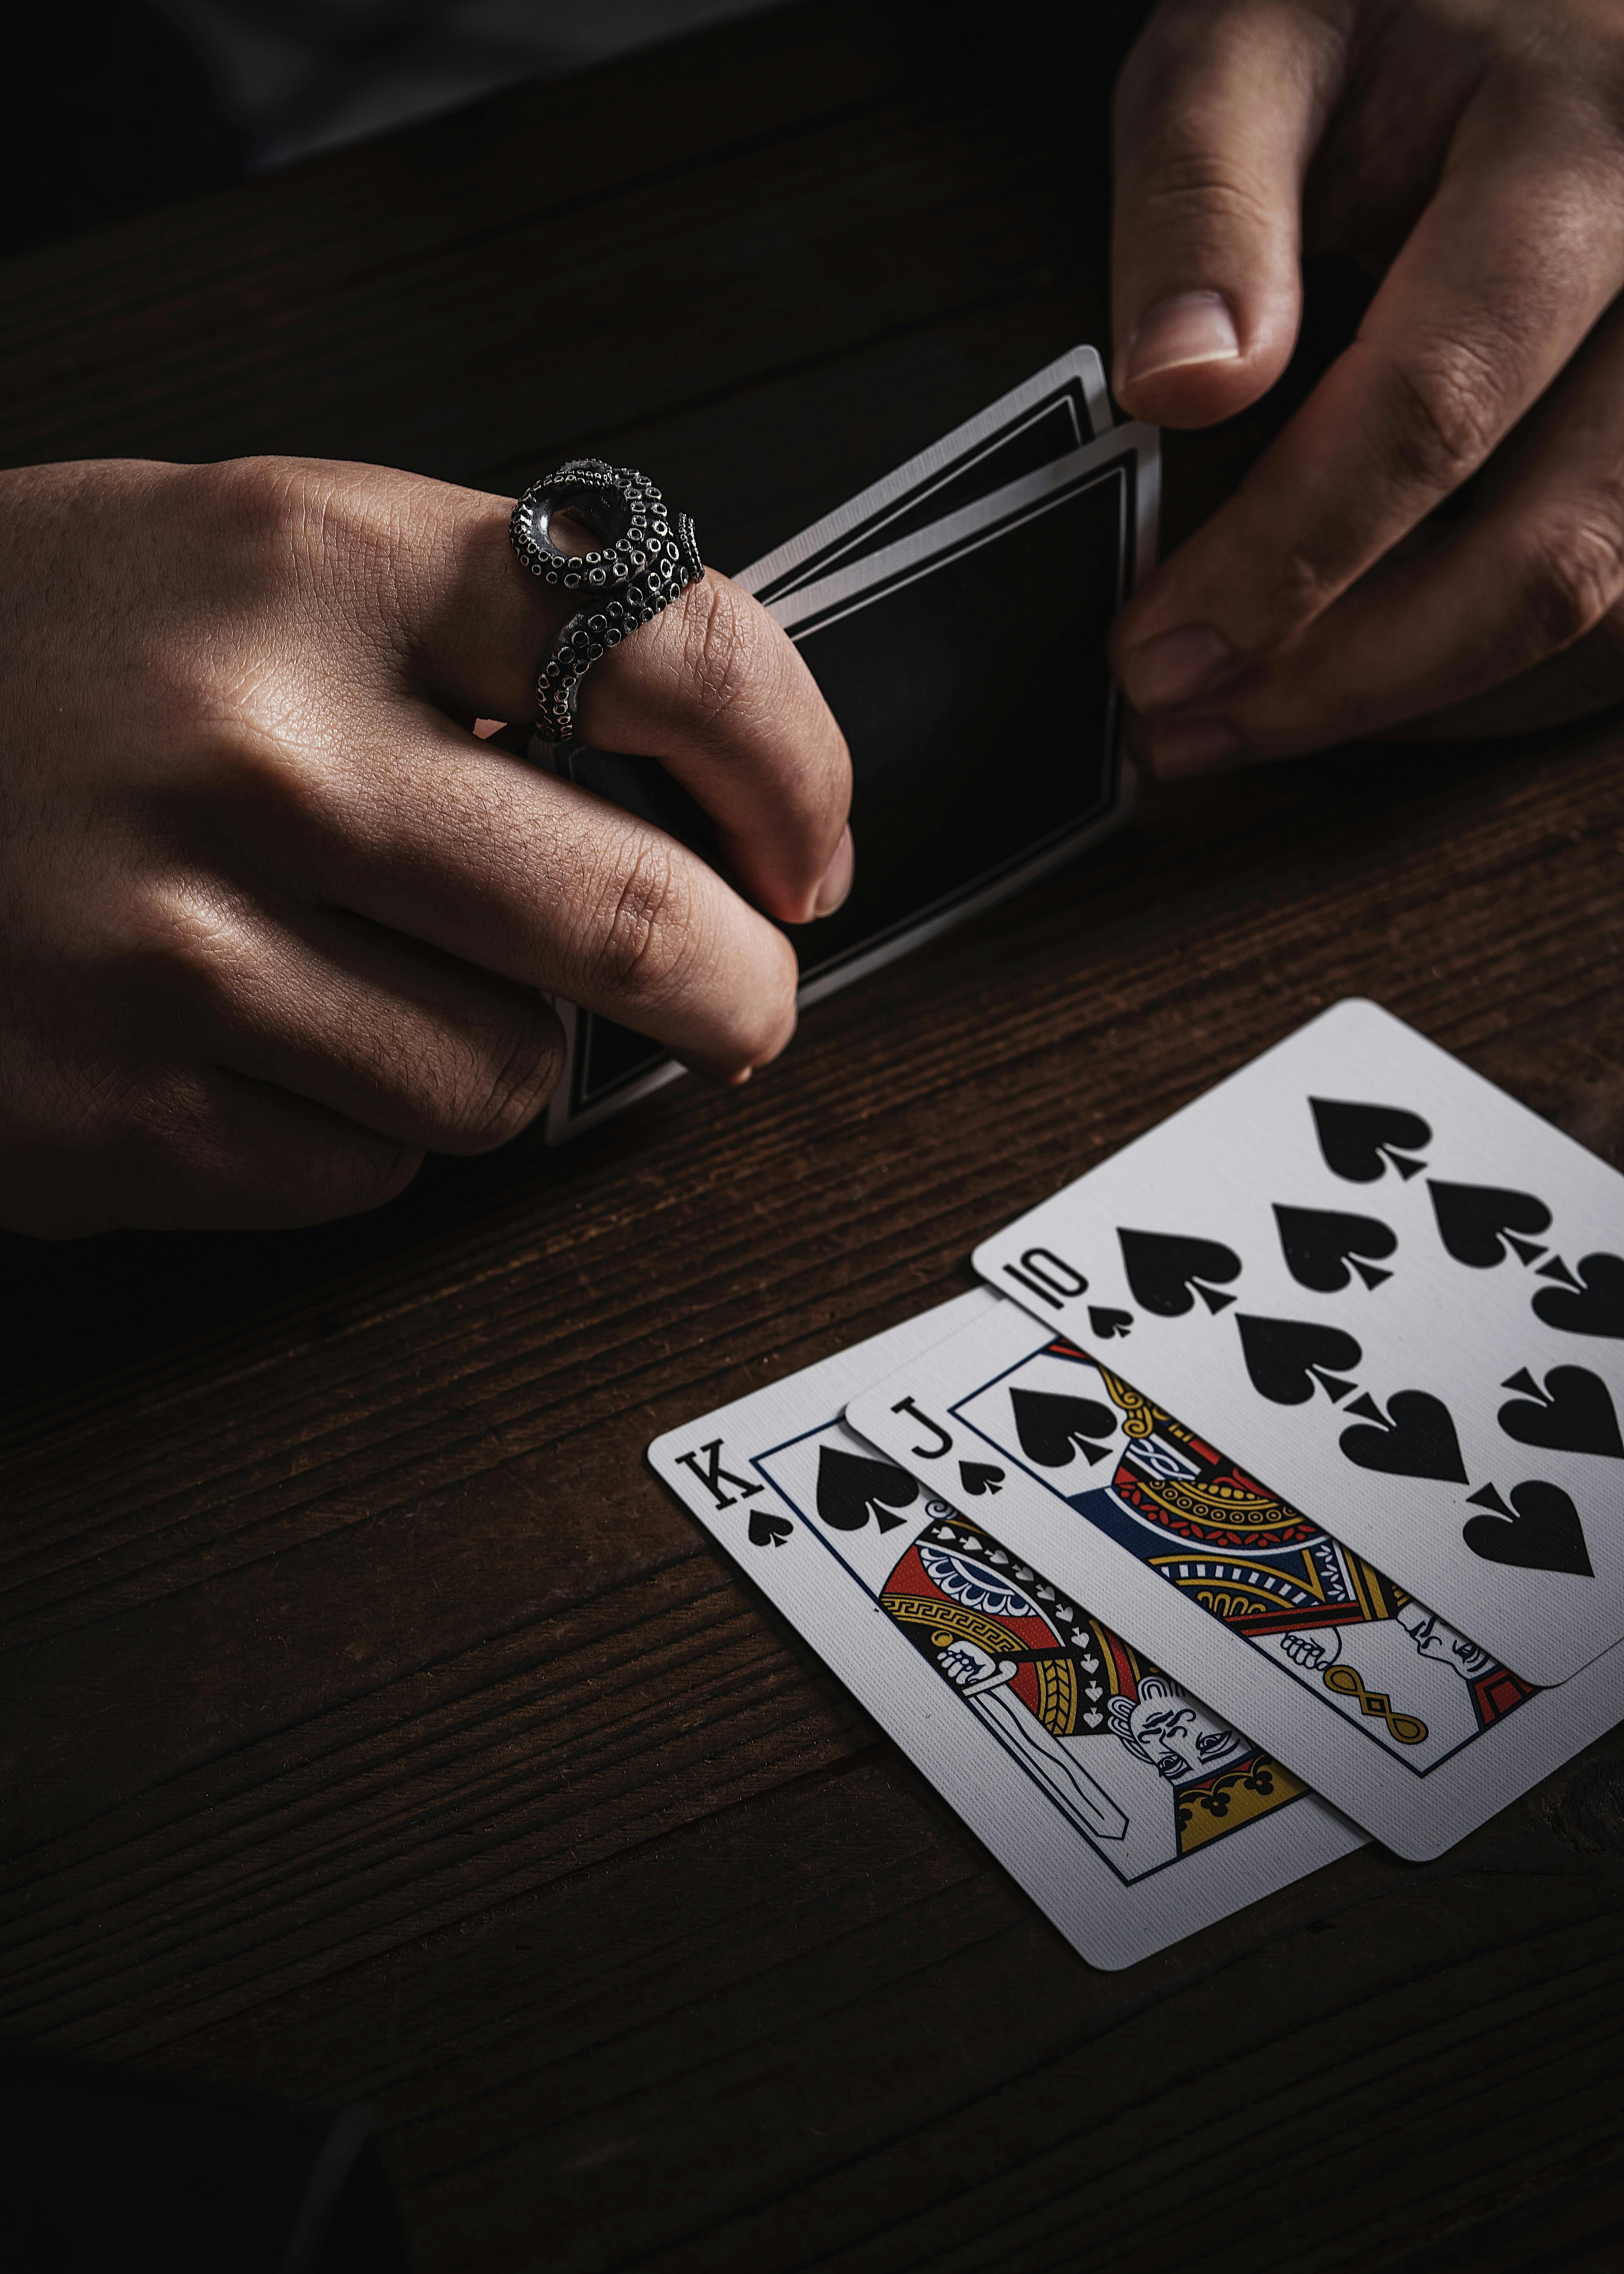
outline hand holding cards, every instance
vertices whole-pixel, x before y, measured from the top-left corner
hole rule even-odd
[[[1112,425],[1098,355],[1077,349],[739,576],[792,636],[845,733],[853,756],[856,885],[838,915],[790,934],[801,962],[800,1003],[812,1003],[1002,898],[1098,840],[1126,815],[1132,776],[1119,757],[1115,692],[1104,661],[1109,623],[1154,558],[1160,477],[1154,430]],[[582,1132],[673,1077],[679,1070],[660,1048],[625,1028],[560,1002],[569,1056],[545,1121],[550,1141]],[[701,808],[654,762],[567,744],[543,754],[562,772],[714,859],[716,836]]]
[[[1345,1852],[1367,1833],[1414,1858],[1436,1855],[1624,1716],[1624,1179],[1372,1004],[1345,1002],[978,1249],[991,1290],[967,1296],[657,1442],[651,1460],[1091,1962],[1121,1966]]]

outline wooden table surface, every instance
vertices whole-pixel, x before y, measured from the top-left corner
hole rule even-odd
[[[380,1216],[297,1236],[116,1236],[64,1248],[5,1241],[0,2030],[101,2059],[378,2111],[421,2270],[870,2270],[1615,2268],[1624,2257],[1624,1744],[1609,1739],[1430,1868],[1367,1849],[1126,1973],[1086,1969],[644,1468],[653,1434],[967,1286],[972,1243],[1343,994],[1372,995],[1605,1157],[1624,1163],[1624,729],[1613,719],[1522,745],[1354,754],[1148,800],[1127,836],[992,915],[808,1015],[788,1058],[739,1096],[680,1084],[596,1140],[436,1164]],[[502,491],[571,448],[643,464],[695,513],[710,558],[748,560],[1079,338],[1105,338],[1097,123],[988,74],[974,47],[924,49],[884,7],[800,7],[8,262],[0,273],[0,451],[12,461],[124,452],[196,459],[267,448],[381,460]],[[1168,448],[1169,524],[1185,528],[1224,490],[1267,422]],[[1334,276],[1320,296],[1327,337],[1347,313]]]

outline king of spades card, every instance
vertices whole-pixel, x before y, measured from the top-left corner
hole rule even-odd
[[[880,1593],[881,1608],[1124,1879],[1139,1879],[1281,1807],[1302,1794],[1303,1786],[1270,1758],[1200,1706],[1106,1628],[1007,1552],[988,1532],[937,1501],[924,1528],[898,1560]]]

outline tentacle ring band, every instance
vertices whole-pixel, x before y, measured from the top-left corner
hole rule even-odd
[[[580,598],[576,611],[564,625],[538,669],[536,734],[553,743],[572,739],[579,683],[593,661],[665,607],[704,572],[690,517],[669,511],[655,485],[636,471],[582,457],[530,484],[516,503],[510,522],[510,538],[520,562],[538,579]],[[598,541],[598,548],[580,554],[563,550],[552,535],[552,518],[562,513],[583,523]]]

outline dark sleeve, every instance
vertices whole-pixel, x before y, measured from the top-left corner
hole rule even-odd
[[[408,2274],[408,2255],[398,2214],[377,2155],[372,2112],[357,2106],[327,2114],[210,2090],[185,2081],[67,2060],[14,2044],[0,2046],[0,2214],[7,2274]]]

